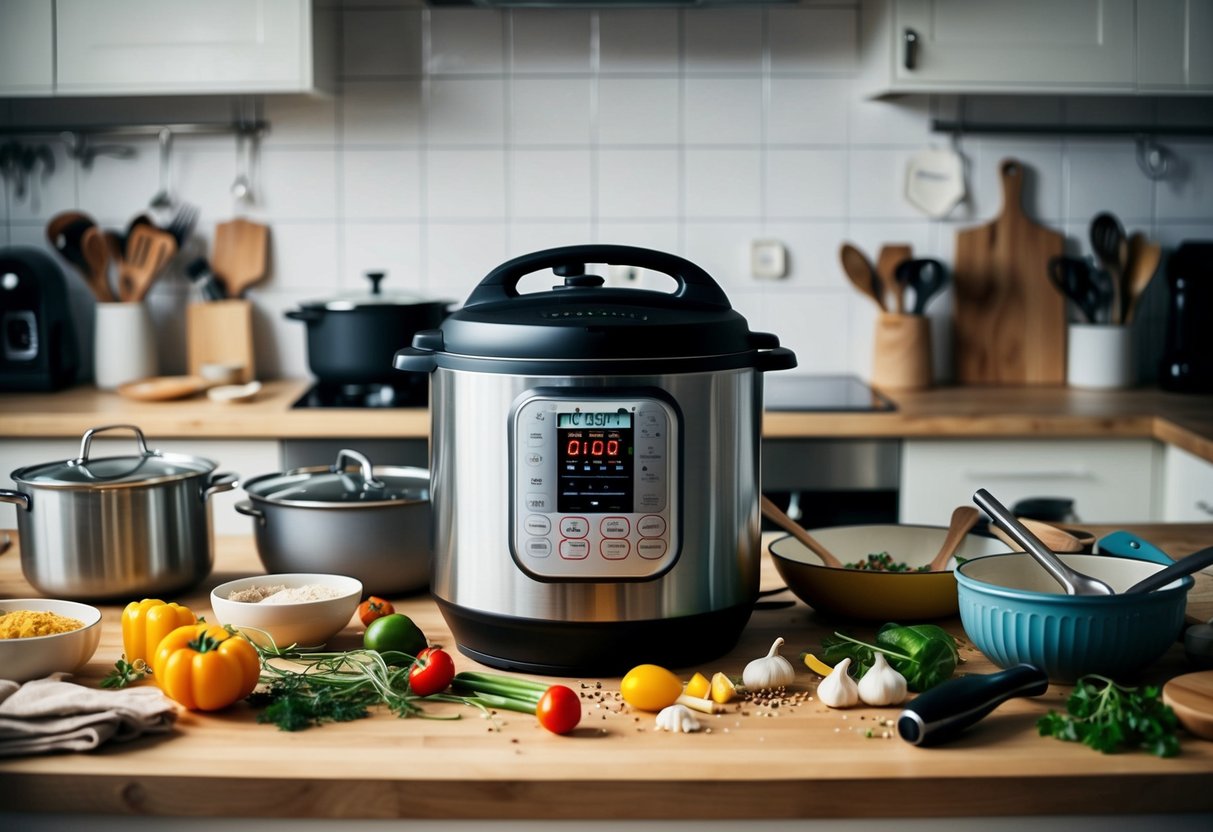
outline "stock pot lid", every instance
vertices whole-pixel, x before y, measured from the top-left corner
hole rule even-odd
[[[388,309],[396,307],[438,307],[444,310],[451,305],[449,301],[436,300],[408,292],[398,291],[384,291],[379,284],[386,277],[384,272],[369,272],[365,275],[371,282],[370,291],[350,291],[332,297],[300,303],[303,309],[319,309],[327,311],[352,311],[360,309]]]
[[[246,493],[272,503],[318,507],[333,507],[395,503],[423,502],[429,500],[429,473],[425,469],[405,466],[371,466],[363,455],[342,449],[334,465],[302,468],[256,478],[244,485]],[[348,465],[346,460],[351,460],[356,464]]]
[[[33,485],[52,486],[117,486],[184,479],[210,473],[217,466],[209,460],[185,455],[152,452],[145,455],[98,457],[60,461],[33,466],[14,472],[13,477]]]

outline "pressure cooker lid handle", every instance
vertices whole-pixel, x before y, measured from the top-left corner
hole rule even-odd
[[[495,303],[519,296],[517,285],[525,275],[545,269],[552,269],[558,274],[570,277],[569,287],[590,288],[601,285],[601,281],[578,281],[587,263],[634,266],[660,272],[669,276],[679,285],[672,295],[698,305],[731,309],[728,298],[718,284],[701,268],[688,260],[669,253],[638,247],[602,244],[589,244],[554,248],[526,254],[503,263],[488,274],[473,291],[464,305],[464,310],[479,304]]]

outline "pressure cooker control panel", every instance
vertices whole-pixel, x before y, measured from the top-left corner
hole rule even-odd
[[[660,575],[679,554],[679,529],[675,513],[678,502],[678,415],[668,403],[651,397],[570,399],[539,394],[522,402],[514,412],[512,426],[511,471],[512,502],[511,545],[515,561],[535,578],[555,580],[634,580]]]

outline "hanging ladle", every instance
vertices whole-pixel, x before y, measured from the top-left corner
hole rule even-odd
[[[845,568],[842,562],[769,499],[765,495],[761,495],[761,504],[762,514],[788,532],[800,542],[816,554],[826,567],[841,569]]]
[[[1165,586],[1175,580],[1205,568],[1213,564],[1213,546],[1205,548],[1177,561],[1131,586],[1125,593],[1148,593]]]
[[[159,154],[159,189],[149,202],[149,208],[166,210],[172,207],[173,201],[171,190],[171,156],[172,132],[168,127],[164,127],[158,132]]]
[[[1101,580],[1075,571],[1060,560],[1044,543],[1021,524],[1006,507],[1001,504],[986,489],[979,489],[973,496],[974,502],[986,512],[1013,540],[1024,548],[1065,590],[1067,595],[1110,595],[1115,594],[1111,587]]]

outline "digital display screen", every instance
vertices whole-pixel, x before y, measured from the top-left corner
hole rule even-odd
[[[560,412],[557,417],[558,469],[557,511],[561,513],[632,513],[634,499],[633,476],[633,430],[631,414],[625,411]]]

